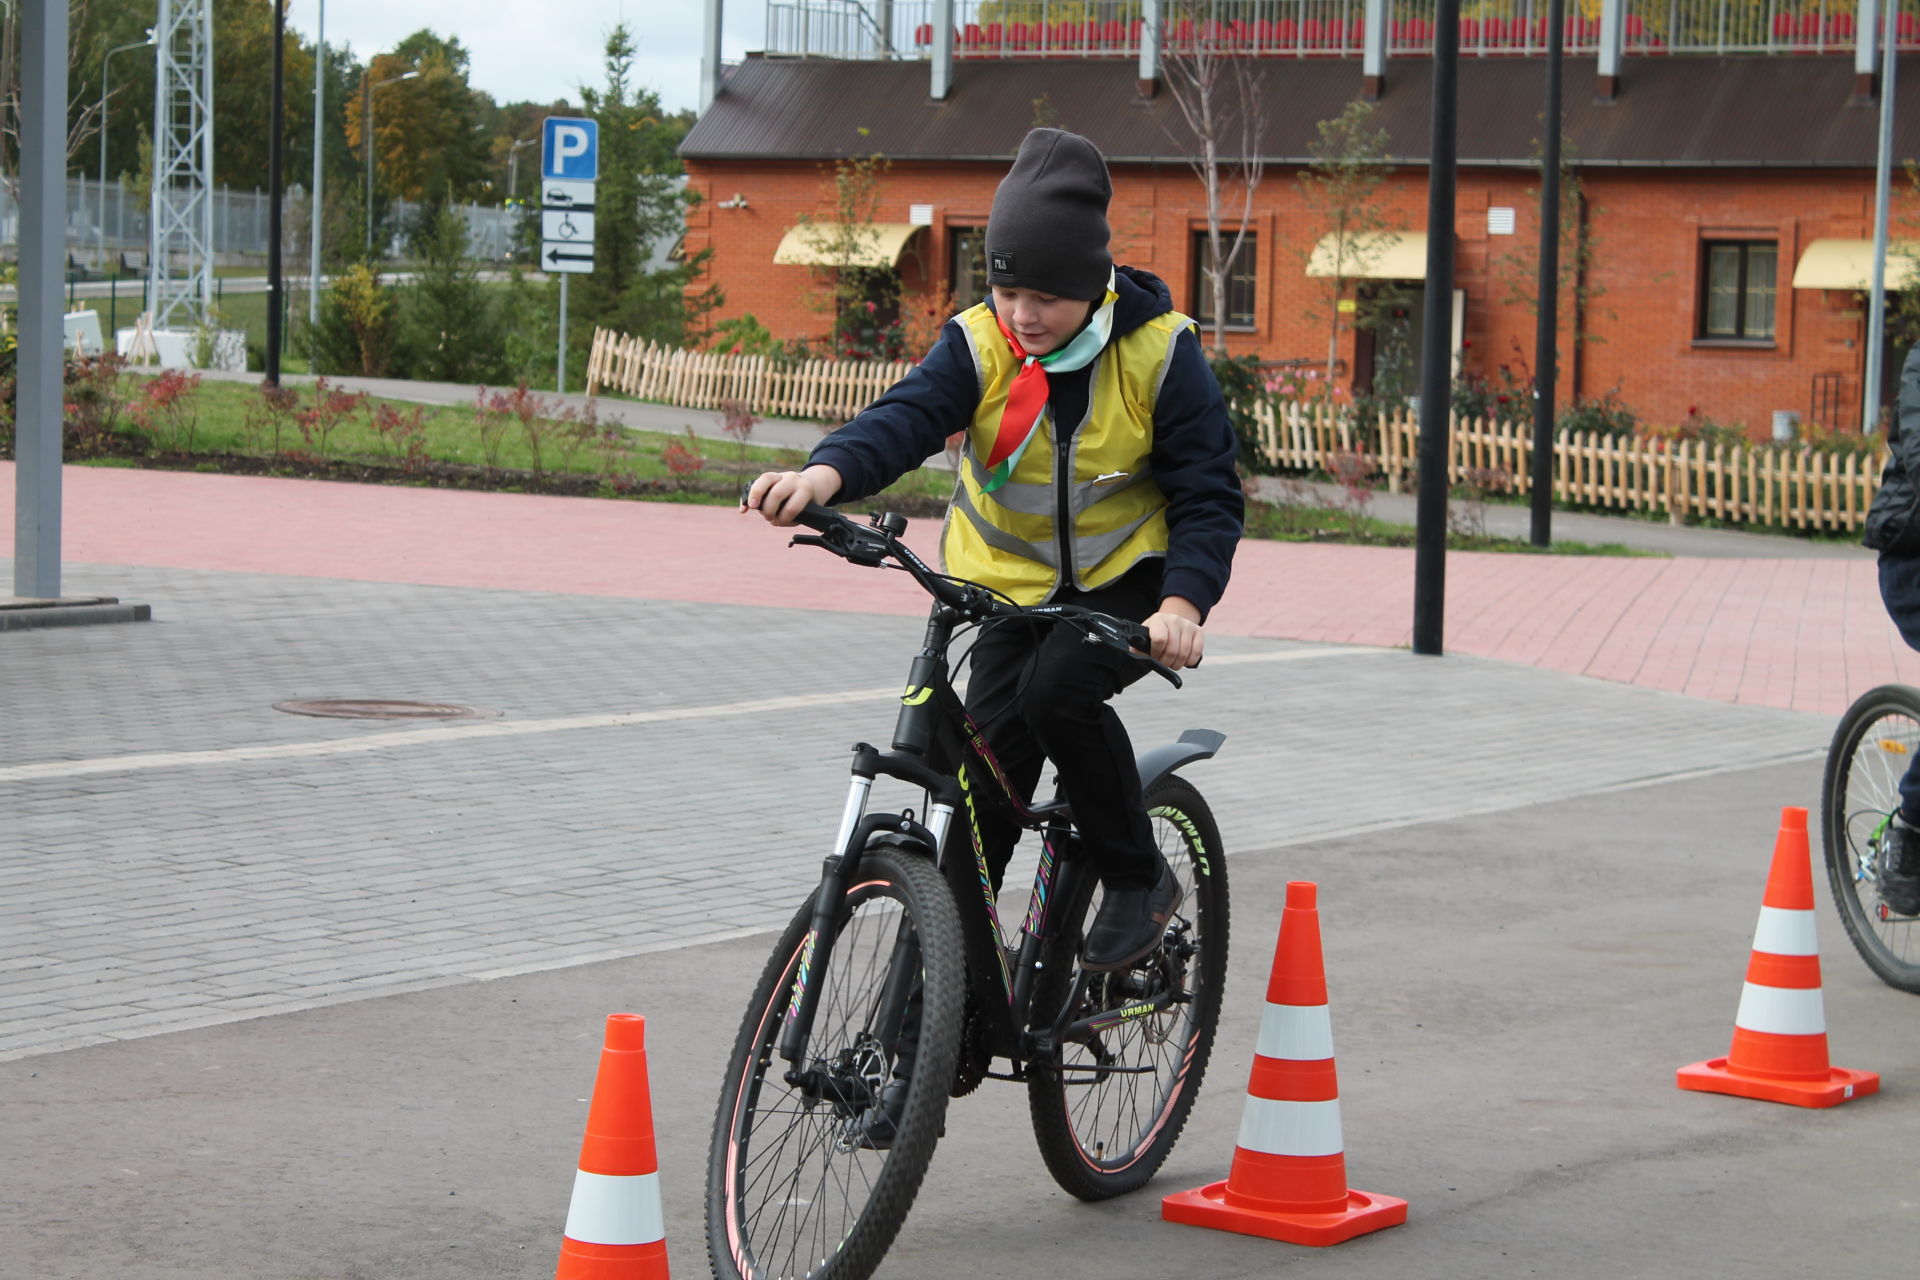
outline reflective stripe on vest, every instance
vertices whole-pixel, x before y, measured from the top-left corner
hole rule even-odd
[[[1113,341],[1090,365],[1087,417],[1070,431],[1063,459],[1050,406],[1034,429],[1035,435],[1005,484],[991,493],[984,491],[987,473],[981,463],[995,436],[1018,365],[988,308],[983,303],[958,316],[974,359],[982,393],[962,451],[959,476],[941,541],[946,572],[993,585],[1022,605],[1041,604],[1064,584],[1058,517],[1064,501],[1070,528],[1071,585],[1090,590],[1114,581],[1141,560],[1167,552],[1166,500],[1150,473],[1154,404],[1177,339],[1194,322],[1177,312],[1160,315]]]

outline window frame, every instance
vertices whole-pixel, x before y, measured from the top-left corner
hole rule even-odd
[[[1703,236],[1699,242],[1696,305],[1693,340],[1695,346],[1771,349],[1781,346],[1781,303],[1780,270],[1782,237],[1746,234]],[[1713,297],[1711,273],[1714,250],[1729,247],[1738,248],[1738,264],[1734,296],[1735,332],[1713,331],[1708,326]],[[1770,331],[1763,335],[1750,334],[1746,329],[1749,306],[1751,251],[1757,248],[1771,250],[1774,258],[1774,272],[1769,311]]]
[[[1243,256],[1237,256],[1234,268],[1228,279],[1228,317],[1222,328],[1226,333],[1257,333],[1260,328],[1260,295],[1259,228],[1250,225],[1245,230],[1239,254],[1244,255],[1251,251],[1251,269],[1242,274]],[[1203,226],[1190,229],[1190,251],[1189,256],[1193,321],[1201,327],[1210,329],[1214,322],[1203,305],[1209,281],[1204,265],[1210,245],[1207,229]],[[1244,289],[1245,322],[1236,321],[1232,307],[1236,293]],[[1240,233],[1238,228],[1222,228],[1223,239]]]
[[[987,300],[991,292],[985,268],[984,250],[986,229],[984,222],[950,222],[946,226],[948,244],[947,261],[949,288],[957,313]],[[963,244],[968,238],[977,236],[980,242],[982,268],[979,275],[981,291],[979,296],[968,301],[962,301],[960,259]]]

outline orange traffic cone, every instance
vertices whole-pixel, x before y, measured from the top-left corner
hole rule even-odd
[[[1879,1091],[1878,1074],[1830,1066],[1825,1031],[1806,808],[1784,807],[1729,1054],[1678,1069],[1678,1087],[1811,1107],[1827,1107]]]
[[[1349,1189],[1346,1179],[1334,1060],[1314,882],[1290,882],[1237,1147],[1227,1179],[1163,1198],[1163,1219],[1310,1245],[1328,1245],[1406,1221],[1406,1201]]]
[[[555,1280],[667,1280],[669,1273],[644,1043],[644,1018],[629,1013],[609,1016]]]

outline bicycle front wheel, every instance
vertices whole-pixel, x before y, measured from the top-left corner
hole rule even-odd
[[[1826,758],[1823,788],[1823,843],[1832,892],[1848,935],[1866,963],[1883,981],[1901,990],[1920,993],[1920,918],[1893,915],[1881,901],[1875,880],[1886,828],[1901,802],[1899,783],[1920,751],[1920,691],[1899,684],[1877,687],[1856,700],[1842,718]]]
[[[1170,1152],[1191,1111],[1210,1057],[1222,998],[1228,946],[1228,894],[1226,867],[1215,821],[1197,789],[1174,775],[1157,782],[1145,795],[1156,842],[1185,891],[1181,907],[1169,923],[1165,945],[1133,970],[1079,975],[1077,962],[1085,919],[1097,901],[1084,903],[1082,915],[1050,940],[1032,1005],[1037,1024],[1056,1018],[1065,1004],[1067,1022],[1094,1024],[1060,1044],[1057,1064],[1033,1064],[1028,1099],[1037,1142],[1047,1168],[1064,1191],[1092,1202],[1134,1191],[1152,1178]],[[1144,1005],[1158,1010],[1144,1015],[1133,1012]]]
[[[950,891],[930,860],[910,852],[868,851],[845,900],[823,968],[814,962],[821,949],[809,940],[812,904],[802,908],[781,938],[757,986],[731,1056],[716,1117],[709,1162],[707,1232],[713,1273],[724,1280],[863,1280],[872,1274],[900,1227],[920,1187],[941,1126],[958,1053],[964,984],[960,923]],[[908,1092],[890,1144],[874,1144],[866,1127],[905,1040],[915,1040]],[[803,980],[820,985],[805,1061],[789,1065],[776,1051],[779,1035]],[[901,994],[917,983],[920,990],[905,1038],[898,1033]],[[889,1003],[896,1030],[883,1030]]]

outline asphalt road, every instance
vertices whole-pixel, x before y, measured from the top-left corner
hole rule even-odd
[[[1054,1188],[1037,1160],[1017,1086],[992,1084],[955,1106],[926,1186],[880,1275],[943,1280],[1034,1272],[1066,1280],[1169,1276],[1505,1277],[1890,1276],[1909,1274],[1920,1191],[1911,1155],[1920,1139],[1920,1003],[1878,985],[1821,923],[1830,948],[1825,1000],[1836,1061],[1885,1073],[1882,1094],[1826,1112],[1679,1092],[1674,1067],[1724,1052],[1779,799],[1808,795],[1817,769],[1804,762],[1640,788],[1367,836],[1252,852],[1233,860],[1235,955],[1219,1050],[1188,1131],[1149,1190],[1107,1205],[1085,1206]],[[676,1275],[705,1274],[701,1221],[707,1129],[733,1024],[768,944],[759,936],[0,1063],[0,1113],[11,1158],[0,1165],[0,1274],[45,1280],[104,1276],[206,1280],[536,1277],[552,1274],[604,1012],[646,1013],[670,1251]],[[1225,1176],[1285,880],[1319,880],[1350,1184],[1410,1201],[1408,1224],[1324,1251],[1161,1223],[1157,1195]]]

